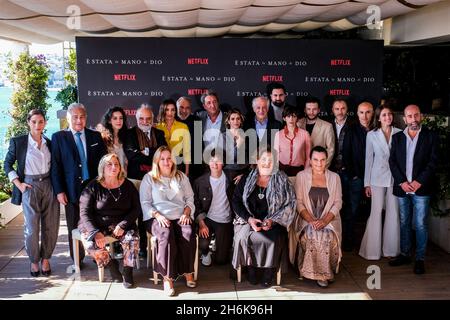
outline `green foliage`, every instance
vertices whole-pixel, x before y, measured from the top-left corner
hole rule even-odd
[[[61,103],[63,107],[65,111],[69,105],[74,102],[78,102],[78,95],[77,86],[76,86],[69,84],[69,85],[62,89],[58,92],[55,98],[55,100]]]
[[[9,180],[4,171],[3,162],[4,161],[0,160],[0,192],[1,192],[10,196],[12,193],[12,189],[13,187]],[[1,195],[0,198],[1,200]]]
[[[439,179],[439,188],[437,193],[432,196],[431,207],[434,216],[445,216],[450,215],[450,208],[443,208],[439,206],[440,201],[450,199],[450,156],[448,151],[450,150],[450,128],[448,122],[448,118],[439,115],[425,118],[422,123],[424,126],[438,133],[440,138],[439,162],[437,172]]]
[[[11,98],[12,110],[9,112],[12,118],[12,122],[7,131],[6,138],[26,133],[28,131],[26,119],[28,112],[36,107],[46,112],[49,106],[46,102],[48,96],[47,91],[47,81],[49,77],[49,67],[46,63],[44,55],[32,56],[28,53],[22,53],[16,61],[9,60],[8,65],[9,69],[7,74],[9,79],[13,84],[14,91]]]
[[[66,63],[66,66],[64,78],[68,85],[59,91],[55,99],[62,104],[64,110],[66,110],[69,105],[74,102],[78,101],[77,81],[76,62],[76,52],[72,49],[69,53]]]

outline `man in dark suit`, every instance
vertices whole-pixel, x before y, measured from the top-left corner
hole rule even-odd
[[[52,135],[51,152],[52,163],[51,170],[51,178],[54,192],[57,196],[59,203],[64,205],[65,209],[68,231],[70,254],[73,260],[72,235],[72,230],[77,228],[79,217],[79,198],[83,189],[89,181],[96,177],[98,173],[98,165],[100,160],[107,152],[100,133],[86,128],[86,110],[83,104],[79,103],[72,103],[67,110],[67,118],[69,125],[69,129],[57,132]],[[82,262],[84,255],[84,249],[80,243],[80,257]]]
[[[404,111],[404,120],[407,126],[403,132],[399,132],[393,135],[389,164],[394,180],[393,194],[398,197],[400,216],[400,255],[388,263],[392,266],[396,266],[411,263],[411,222],[413,215],[416,237],[416,243],[414,273],[421,274],[425,273],[424,260],[428,235],[427,228],[427,220],[430,204],[430,198],[438,181],[435,174],[438,163],[438,155],[439,139],[437,134],[421,126],[422,116],[418,105],[408,105]]]
[[[269,104],[269,100],[265,97],[260,96],[252,99],[252,106],[254,114],[254,117],[248,117],[244,124],[244,128],[246,136],[246,143],[248,143],[249,153],[250,155],[254,155],[257,147],[259,149],[269,145],[273,150],[273,141],[276,132],[282,128],[282,125],[278,120],[272,119],[268,116]],[[252,138],[252,131],[247,131],[251,128],[256,135],[256,139]],[[252,162],[257,160],[252,158]],[[254,142],[256,140],[256,145]]]
[[[152,163],[154,154],[159,147],[167,144],[164,136],[164,132],[153,127],[153,121],[154,117],[152,109],[150,105],[144,103],[136,110],[136,119],[137,125],[127,131],[127,137],[124,146],[124,151],[128,160],[127,175],[132,181],[139,191],[140,183],[146,173],[150,171],[152,167]],[[147,239],[146,230],[143,222],[142,212],[138,218],[138,224],[140,239],[140,246],[139,257],[146,257],[147,253]]]
[[[367,132],[373,129],[373,121],[374,109],[372,104],[368,102],[363,102],[358,105],[357,111],[358,121],[349,127],[345,135],[343,143],[343,169],[346,180],[343,185],[347,184],[348,192],[343,194],[348,198],[344,198],[345,208],[347,210],[342,212],[342,232],[343,242],[342,246],[344,251],[352,251],[354,243],[354,233],[355,235],[354,225],[358,212],[364,191],[365,158],[366,154],[366,142]]]
[[[267,96],[269,97],[270,101],[268,116],[271,119],[279,121],[282,124],[283,120],[282,114],[284,109],[290,105],[286,101],[287,93],[284,85],[280,83],[271,83],[267,85]]]
[[[153,127],[153,123],[154,117],[152,109],[148,104],[143,104],[136,110],[136,119],[137,125],[128,130],[124,147],[124,151],[128,160],[128,167],[127,177],[131,179],[141,180],[145,174],[151,170],[154,152],[162,145],[167,145],[166,141],[164,137],[164,132]]]

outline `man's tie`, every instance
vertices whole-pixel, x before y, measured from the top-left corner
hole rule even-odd
[[[80,158],[82,166],[82,177],[83,181],[89,179],[89,174],[88,170],[87,161],[83,145],[81,138],[81,132],[76,132],[75,134],[76,138],[75,140],[77,148]]]

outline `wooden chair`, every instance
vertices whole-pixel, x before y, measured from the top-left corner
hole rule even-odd
[[[277,272],[276,277],[276,284],[279,285],[281,284],[281,264]],[[242,272],[242,267],[240,266],[236,269],[237,273],[237,280],[240,284],[242,276],[241,274]]]
[[[157,238],[147,231],[147,268],[149,268],[151,263],[153,271],[153,278],[154,284],[158,284],[158,274],[155,270],[155,262],[156,254],[155,252],[157,244]],[[197,234],[196,237],[196,250],[194,264],[194,279],[196,282],[198,277],[199,245],[199,239]]]
[[[79,230],[77,229],[73,229],[72,232],[73,252],[75,269],[75,273],[76,273],[80,274],[79,253],[79,241],[82,241],[81,234]],[[110,254],[112,257],[114,254],[113,242],[119,241],[115,238],[110,236],[106,236],[105,239],[106,243],[109,244],[109,248]],[[104,280],[104,267],[99,266],[98,269],[99,282],[103,282]],[[137,255],[136,260],[136,265],[137,269],[140,269],[140,265],[139,258]]]

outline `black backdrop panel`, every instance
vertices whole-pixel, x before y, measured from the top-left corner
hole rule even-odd
[[[100,121],[104,112],[111,106],[122,106],[129,115],[133,115],[137,107],[144,102],[150,103],[156,112],[163,99],[168,98],[176,99],[185,94],[193,99],[193,110],[201,108],[200,96],[207,89],[212,89],[218,93],[221,107],[238,107],[244,112],[249,111],[253,97],[266,94],[266,86],[271,82],[282,82],[288,91],[288,102],[302,109],[304,100],[307,96],[315,96],[322,100],[322,115],[329,115],[331,102],[335,96],[342,96],[348,100],[351,110],[362,100],[368,100],[375,104],[379,104],[382,88],[382,73],[383,41],[343,40],[241,39],[163,38],[114,38],[80,37],[76,39],[79,94],[79,101],[84,104],[88,110],[88,124],[93,126]],[[135,123],[134,117],[129,117],[129,124]]]

